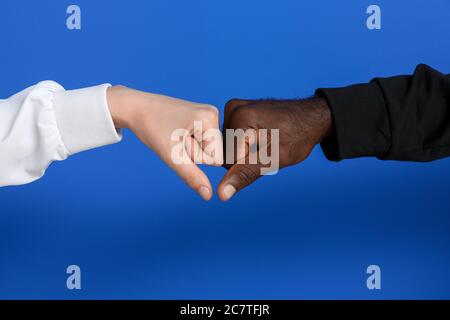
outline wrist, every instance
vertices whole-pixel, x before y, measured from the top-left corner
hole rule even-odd
[[[134,116],[136,108],[136,104],[132,95],[133,90],[121,85],[116,85],[108,88],[107,93],[107,98],[109,110],[113,121],[116,128],[130,128],[133,122],[132,119]]]
[[[318,122],[318,126],[320,129],[319,139],[318,143],[322,142],[326,138],[332,135],[333,131],[333,123],[331,111],[330,107],[328,105],[327,100],[323,98],[318,97],[316,98],[312,98],[313,102],[315,105]]]
[[[296,111],[297,119],[295,123],[302,124],[302,133],[299,138],[303,140],[306,131],[308,133],[310,141],[315,145],[320,143],[333,133],[333,124],[331,111],[325,98],[318,97],[314,97],[303,100],[297,100],[296,106],[297,105]]]

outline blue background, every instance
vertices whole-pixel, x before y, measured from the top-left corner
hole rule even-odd
[[[450,298],[450,158],[426,164],[360,159],[333,163],[326,160],[318,147],[304,164],[282,170],[277,176],[265,177],[227,203],[223,203],[215,196],[211,203],[204,202],[130,132],[125,132],[122,143],[75,155],[66,161],[52,164],[44,178],[32,184],[0,189],[0,298],[224,298],[296,299],[301,298]],[[222,110],[226,101],[232,97],[255,98],[266,97],[291,98],[311,95],[316,87],[330,87],[368,81],[373,77],[412,73],[417,63],[426,63],[443,72],[450,73],[450,4],[449,0],[305,1],[284,0],[272,1],[165,1],[98,1],[76,0],[82,11],[82,30],[70,32],[65,26],[68,1],[1,1],[0,5],[0,96],[4,98],[41,80],[52,79],[71,89],[108,82],[216,105]],[[375,3],[382,8],[382,30],[372,32],[366,28],[366,7]],[[366,267],[372,264],[380,265],[382,272],[382,290],[369,291],[366,286]],[[66,266],[76,264],[82,268],[82,291],[66,289]],[[223,168],[204,168],[216,187],[225,172]]]

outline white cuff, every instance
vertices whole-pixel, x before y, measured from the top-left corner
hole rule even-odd
[[[86,150],[118,142],[122,139],[121,131],[115,128],[108,108],[106,94],[107,88],[111,86],[110,84],[104,84],[102,85],[75,90],[59,91],[54,94],[54,109],[57,126],[64,144],[70,154],[74,154]]]

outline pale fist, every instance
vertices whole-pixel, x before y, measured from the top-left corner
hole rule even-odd
[[[211,184],[205,173],[195,164],[198,163],[219,166],[223,164],[223,145],[219,127],[219,114],[217,109],[210,105],[196,103],[160,95],[147,93],[119,86],[108,89],[108,102],[113,119],[116,126],[130,128],[142,142],[148,146],[192,188],[206,200],[211,199],[213,193]]]

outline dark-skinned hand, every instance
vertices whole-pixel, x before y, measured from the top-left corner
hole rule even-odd
[[[315,146],[332,133],[332,119],[330,110],[325,99],[319,98],[312,98],[304,100],[250,100],[232,99],[225,105],[224,123],[223,127],[224,135],[224,147],[228,142],[225,133],[227,129],[254,129],[257,133],[261,129],[279,129],[279,169],[301,162],[307,158]],[[247,141],[246,150],[243,154],[247,161],[238,163],[238,151],[234,151],[233,163],[224,163],[228,171],[218,186],[218,196],[225,201],[229,199],[237,192],[256,181],[261,175],[261,168],[267,167],[258,160],[255,164],[249,164],[248,157],[251,150],[265,149],[269,156],[272,149],[277,149],[272,146],[271,136],[269,132],[265,140],[256,139],[251,142]]]

